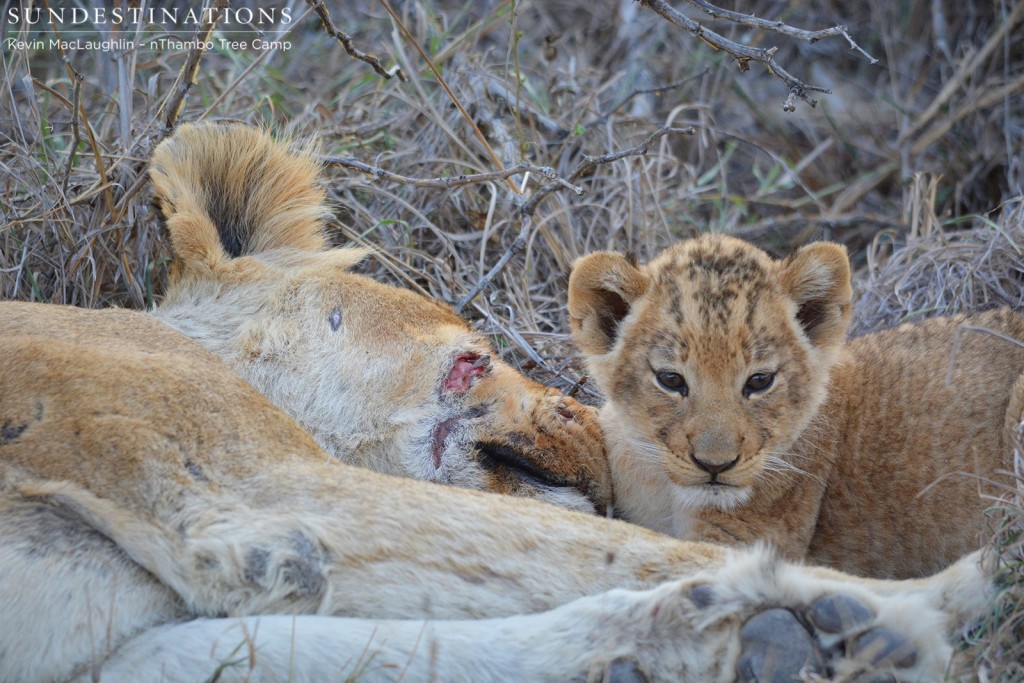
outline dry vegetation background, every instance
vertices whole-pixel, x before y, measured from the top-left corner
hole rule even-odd
[[[726,7],[813,30],[841,24],[878,63],[872,64],[839,37],[810,44],[713,19],[681,0],[674,6],[742,45],[779,48],[774,58],[799,79],[831,90],[814,109],[799,101],[793,114],[782,111],[787,89],[755,63],[743,74],[734,62],[632,0],[393,0],[391,17],[382,1],[365,0],[328,3],[334,24],[389,67],[400,66],[408,80],[386,79],[347,55],[304,0],[259,2],[259,6],[291,7],[292,23],[264,27],[263,40],[290,40],[291,49],[186,51],[149,47],[148,40],[168,35],[161,26],[93,26],[94,38],[135,39],[142,49],[110,52],[14,49],[7,38],[55,37],[47,27],[20,34],[5,24],[0,113],[0,297],[87,306],[151,307],[166,279],[168,248],[149,203],[145,161],[171,120],[234,119],[266,125],[282,135],[319,137],[324,154],[349,162],[327,168],[328,191],[337,208],[336,240],[378,247],[367,272],[455,304],[494,339],[507,358],[542,381],[568,389],[581,372],[566,335],[564,277],[573,258],[593,249],[632,250],[643,260],[670,242],[710,229],[740,235],[779,255],[811,239],[828,238],[848,244],[858,273],[857,331],[865,331],[916,317],[1006,303],[1024,310],[1024,0],[792,0],[743,0]],[[1022,680],[1022,610],[1008,591],[981,632],[969,678]],[[436,66],[503,165],[541,165],[586,191],[581,195],[537,172],[464,185],[410,184],[351,170],[353,160],[413,179],[493,172],[498,168],[417,49]],[[639,154],[587,167],[586,158],[632,149],[666,125],[695,132],[660,136]],[[188,63],[200,59],[179,117],[173,113]],[[1020,546],[1010,527],[1000,543]],[[485,276],[511,256],[488,285]],[[191,27],[173,35],[193,38]]]

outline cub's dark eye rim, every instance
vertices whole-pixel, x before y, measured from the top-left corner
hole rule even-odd
[[[743,396],[748,397],[765,392],[774,384],[775,378],[775,373],[768,371],[753,373],[747,380],[743,389]]]
[[[664,370],[654,372],[657,381],[661,387],[669,391],[681,394],[683,396],[688,395],[688,386],[685,379],[682,374],[673,371]]]

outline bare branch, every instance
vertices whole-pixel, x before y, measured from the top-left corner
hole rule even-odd
[[[750,62],[759,63],[771,74],[783,82],[790,92],[782,108],[789,113],[795,109],[795,99],[799,98],[811,106],[816,106],[817,101],[809,96],[808,92],[831,93],[828,89],[804,83],[783,69],[773,58],[777,48],[751,48],[732,41],[691,19],[662,0],[639,0],[640,5],[650,8],[671,23],[690,32],[715,49],[727,53],[736,59],[741,71],[747,71]],[[723,18],[745,26],[766,30],[807,41],[812,43],[827,37],[841,35],[845,37],[854,49],[858,50],[873,63],[877,61],[856,45],[847,32],[845,27],[839,26],[819,31],[808,31],[791,27],[781,22],[770,21],[721,9],[702,0],[686,0],[691,4],[699,7],[714,18]]]
[[[847,27],[838,25],[831,28],[813,31],[792,27],[780,21],[765,20],[753,16],[726,10],[710,4],[705,0],[686,0],[704,11],[714,19],[722,18],[747,27],[774,32],[804,41],[812,44],[827,37],[842,36],[849,42],[851,48],[861,53],[872,65],[879,61],[873,57],[861,48],[848,34]]]
[[[469,126],[487,154],[499,170],[505,170],[504,165],[498,157],[479,128],[462,103],[451,88],[437,67],[417,41],[387,0],[378,0],[389,14],[395,24],[405,37],[409,44],[413,46],[427,65],[438,82]],[[519,190],[511,180],[505,180],[514,193],[519,195]]]
[[[682,128],[662,128],[653,133],[641,143],[629,149],[595,157],[584,155],[583,160],[571,174],[567,180],[571,183],[575,181],[584,174],[598,165],[612,162],[630,156],[638,156],[646,154],[650,145],[665,135],[672,134],[694,135],[695,131],[692,127]],[[549,182],[534,192],[521,208],[521,212],[526,215],[532,215],[540,201],[549,194],[558,189],[558,182]]]
[[[535,191],[527,201],[518,204],[521,223],[519,233],[497,262],[455,306],[456,313],[460,313],[503,270],[513,258],[525,249],[532,225],[532,217],[537,206],[542,199],[562,186],[572,188],[582,195],[583,190],[570,183],[598,165],[608,163],[630,156],[644,155],[652,143],[668,134],[683,134],[692,135],[696,131],[691,127],[687,128],[662,128],[652,134],[641,143],[629,149],[594,157],[586,155],[570,176],[568,181],[556,176]]]
[[[384,180],[413,187],[446,189],[507,179],[525,173],[534,173],[548,180],[573,191],[577,195],[585,194],[583,188],[575,185],[558,176],[553,168],[538,166],[525,162],[521,162],[513,167],[498,171],[486,173],[430,178],[413,178],[395,173],[364,163],[352,157],[327,156],[321,158],[322,163],[351,169],[372,177],[376,181]]]
[[[165,133],[173,130],[183,109],[186,95],[196,81],[200,60],[205,52],[204,48],[221,17],[223,10],[229,7],[229,0],[217,0],[209,10],[209,18],[197,27],[195,35],[197,47],[191,50],[185,63],[179,73],[172,93],[165,102],[166,110]]]
[[[66,197],[69,180],[73,164],[81,138],[80,123],[80,96],[81,86],[84,79],[84,75],[72,68],[69,63],[68,67],[74,75],[74,81],[72,103],[72,117],[71,121],[72,135],[72,139],[68,149],[68,155],[61,185],[61,193]]]
[[[403,82],[408,80],[401,68],[397,65],[390,70],[385,69],[378,57],[359,51],[354,45],[350,36],[336,27],[331,19],[329,10],[323,0],[307,0],[308,4],[317,14],[325,31],[340,42],[348,55],[370,65],[377,74],[387,79],[397,76]]]
[[[679,88],[694,80],[701,78],[707,73],[707,68],[701,72],[682,80],[662,86],[635,89],[630,93],[623,97],[598,118],[591,121],[586,125],[592,125],[606,121],[618,110],[637,96],[650,94],[659,95],[666,93]]]
[[[525,249],[532,224],[532,214],[522,213],[520,230],[513,242],[502,255],[497,262],[454,307],[456,313],[461,314],[462,310],[501,273],[511,260]]]

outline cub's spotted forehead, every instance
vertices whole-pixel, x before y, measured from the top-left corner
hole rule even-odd
[[[665,302],[680,323],[685,320],[702,325],[727,324],[740,315],[749,325],[761,297],[773,290],[774,261],[762,251],[736,239],[717,235],[707,235],[697,239],[675,245],[664,252],[647,266],[651,279],[652,290],[658,292],[656,299]]]

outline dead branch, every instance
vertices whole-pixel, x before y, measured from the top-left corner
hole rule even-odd
[[[533,192],[527,202],[518,201],[517,206],[521,223],[517,236],[495,264],[455,306],[455,311],[459,313],[502,272],[511,260],[525,249],[532,225],[532,218],[537,206],[545,197],[563,186],[575,188],[572,182],[599,165],[609,163],[626,157],[644,155],[652,143],[668,134],[681,134],[692,135],[696,131],[691,127],[686,128],[662,128],[652,134],[641,143],[629,149],[598,156],[586,155],[567,180],[557,176]],[[583,193],[581,188],[577,194]]]
[[[495,264],[454,307],[455,313],[460,314],[467,305],[482,291],[490,285],[494,278],[502,272],[511,260],[525,249],[532,225],[532,214],[523,213],[520,208],[521,224],[517,236]]]
[[[569,182],[557,175],[553,168],[538,166],[525,162],[521,162],[515,166],[499,171],[486,173],[430,178],[414,178],[391,172],[376,166],[369,165],[352,157],[326,156],[320,159],[325,165],[338,166],[351,169],[369,176],[378,181],[389,181],[413,187],[424,188],[450,189],[467,185],[478,184],[507,179],[525,173],[535,173],[560,186],[572,190],[577,196],[585,193],[584,189]]]
[[[651,94],[660,96],[666,93],[680,88],[689,83],[706,75],[708,69],[705,69],[700,72],[689,77],[666,85],[647,88],[641,88],[633,90],[614,104],[602,115],[586,124],[588,126],[606,122],[618,110],[638,96]]]
[[[416,50],[427,65],[438,82],[469,126],[491,160],[500,171],[505,170],[504,165],[487,141],[485,137],[462,103],[455,95],[453,91],[437,67],[420,45],[387,0],[378,0],[391,17],[393,21],[407,40]],[[505,179],[514,194],[519,194],[519,190],[511,179]]]
[[[209,12],[209,19],[197,27],[195,37],[197,47],[191,50],[187,59],[179,73],[172,93],[166,102],[165,133],[169,133],[175,126],[184,106],[184,101],[188,92],[195,83],[200,61],[205,51],[205,47],[219,20],[224,9],[228,8],[230,4],[229,0],[217,0]]]
[[[841,35],[848,41],[850,48],[859,52],[872,64],[879,62],[859,46],[850,36],[846,26],[837,26],[827,29],[812,31],[792,27],[780,21],[774,21],[761,19],[754,16],[735,12],[717,7],[703,0],[686,0],[700,8],[714,19],[723,18],[729,21],[751,28],[770,31],[798,39],[812,44],[820,40],[834,36]]]
[[[371,66],[377,74],[387,79],[397,76],[399,80],[404,82],[408,80],[405,74],[397,64],[391,70],[385,69],[379,58],[361,51],[355,47],[350,36],[336,27],[331,18],[329,10],[323,0],[306,0],[311,8],[316,12],[325,31],[339,41],[349,56],[364,62]]]
[[[81,138],[80,121],[80,98],[81,86],[85,76],[72,68],[69,63],[68,67],[74,75],[74,81],[72,101],[72,117],[71,121],[72,139],[68,149],[68,155],[61,184],[61,194],[66,198],[68,185],[73,164]]]
[[[641,143],[629,149],[594,157],[585,154],[583,160],[570,175],[567,180],[570,183],[574,182],[584,174],[599,165],[609,163],[630,156],[641,156],[646,154],[651,144],[665,135],[672,134],[692,135],[696,132],[693,127],[681,128],[671,128],[663,127],[653,133]],[[548,182],[534,192],[519,210],[525,215],[532,215],[540,201],[549,194],[558,189],[558,182]]]
[[[808,96],[808,92],[831,93],[828,89],[804,83],[783,69],[773,58],[777,48],[750,48],[730,40],[686,16],[662,0],[639,0],[640,4],[651,9],[673,24],[693,34],[716,50],[725,52],[736,60],[741,71],[747,71],[750,62],[759,63],[771,74],[783,82],[790,91],[782,109],[788,112],[795,111],[795,99],[799,98],[812,107],[816,106],[817,101]],[[715,19],[721,18],[744,26],[773,32],[813,43],[828,37],[840,35],[846,38],[852,48],[860,52],[872,63],[878,62],[857,45],[848,34],[846,27],[838,26],[818,31],[809,31],[788,26],[782,22],[765,20],[719,8],[703,0],[685,0],[691,4],[701,9]]]

